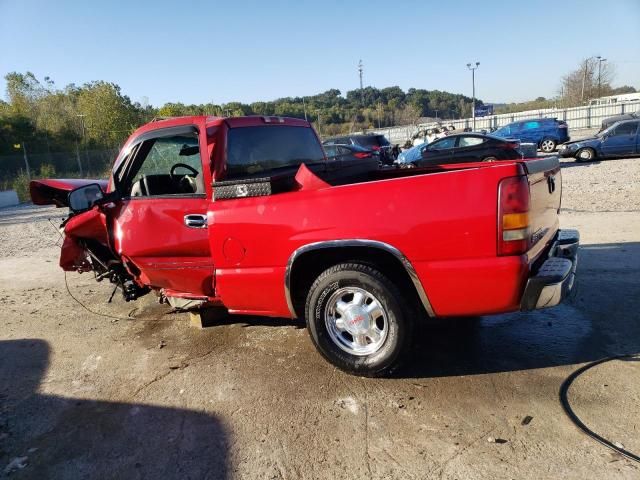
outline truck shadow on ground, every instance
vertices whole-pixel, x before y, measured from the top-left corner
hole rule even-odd
[[[228,435],[220,421],[213,416],[185,409],[165,408],[140,404],[97,401],[41,394],[37,391],[49,364],[50,348],[43,340],[24,340],[0,341],[0,477],[10,474],[14,478],[205,478],[219,479],[227,478]]]
[[[398,372],[398,376],[412,378],[482,374],[569,365],[591,361],[615,354],[634,354],[640,352],[640,313],[637,305],[640,294],[640,243],[619,243],[614,244],[585,245],[580,248],[577,286],[571,297],[559,306],[548,310],[464,319],[441,319],[434,325],[424,325],[418,328],[416,341],[405,367]]]

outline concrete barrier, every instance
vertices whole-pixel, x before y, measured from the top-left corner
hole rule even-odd
[[[18,197],[17,193],[13,190],[9,190],[7,191],[0,191],[0,208],[3,207],[18,205],[20,203]]]

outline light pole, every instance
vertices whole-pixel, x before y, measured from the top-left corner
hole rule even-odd
[[[606,61],[606,59],[601,57],[602,56],[597,56],[598,64],[598,98],[602,97],[601,96],[601,75],[602,63]]]
[[[468,69],[471,70],[472,74],[472,127],[475,132],[475,75],[475,70],[479,67],[480,63],[481,62],[475,62],[475,66],[474,66],[470,63],[467,64]]]
[[[307,116],[306,105],[305,101],[305,97],[303,96],[302,98],[303,106],[305,121],[308,121]]]

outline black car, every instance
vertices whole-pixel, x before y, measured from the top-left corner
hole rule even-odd
[[[378,170],[380,166],[379,155],[374,155],[372,151],[356,145],[343,145],[331,144],[323,146],[327,156],[327,161],[322,171],[313,171],[323,179],[335,185],[346,184],[358,178],[362,178],[363,174]]]
[[[364,159],[373,157],[373,151],[356,145],[323,144],[323,147],[327,155],[328,160],[351,159]]]
[[[519,142],[476,133],[460,133],[439,139],[425,146],[422,150],[420,159],[411,163],[416,166],[425,166],[441,164],[502,160],[513,160],[522,158],[519,148]]]
[[[605,118],[602,122],[599,132],[601,132],[608,128],[617,122],[627,120],[634,120],[640,118],[640,110],[625,114],[616,115],[614,116]]]
[[[393,163],[397,155],[396,150],[389,142],[384,135],[378,134],[354,134],[327,139],[323,143],[323,145],[355,145],[370,150],[379,156],[381,164],[389,165]]]

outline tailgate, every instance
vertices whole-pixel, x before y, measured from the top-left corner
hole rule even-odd
[[[535,260],[549,243],[555,234],[559,227],[558,215],[561,203],[561,197],[562,185],[560,163],[557,156],[526,160],[524,162],[529,184],[530,196],[529,218],[531,237],[531,248],[528,253],[530,262]]]

